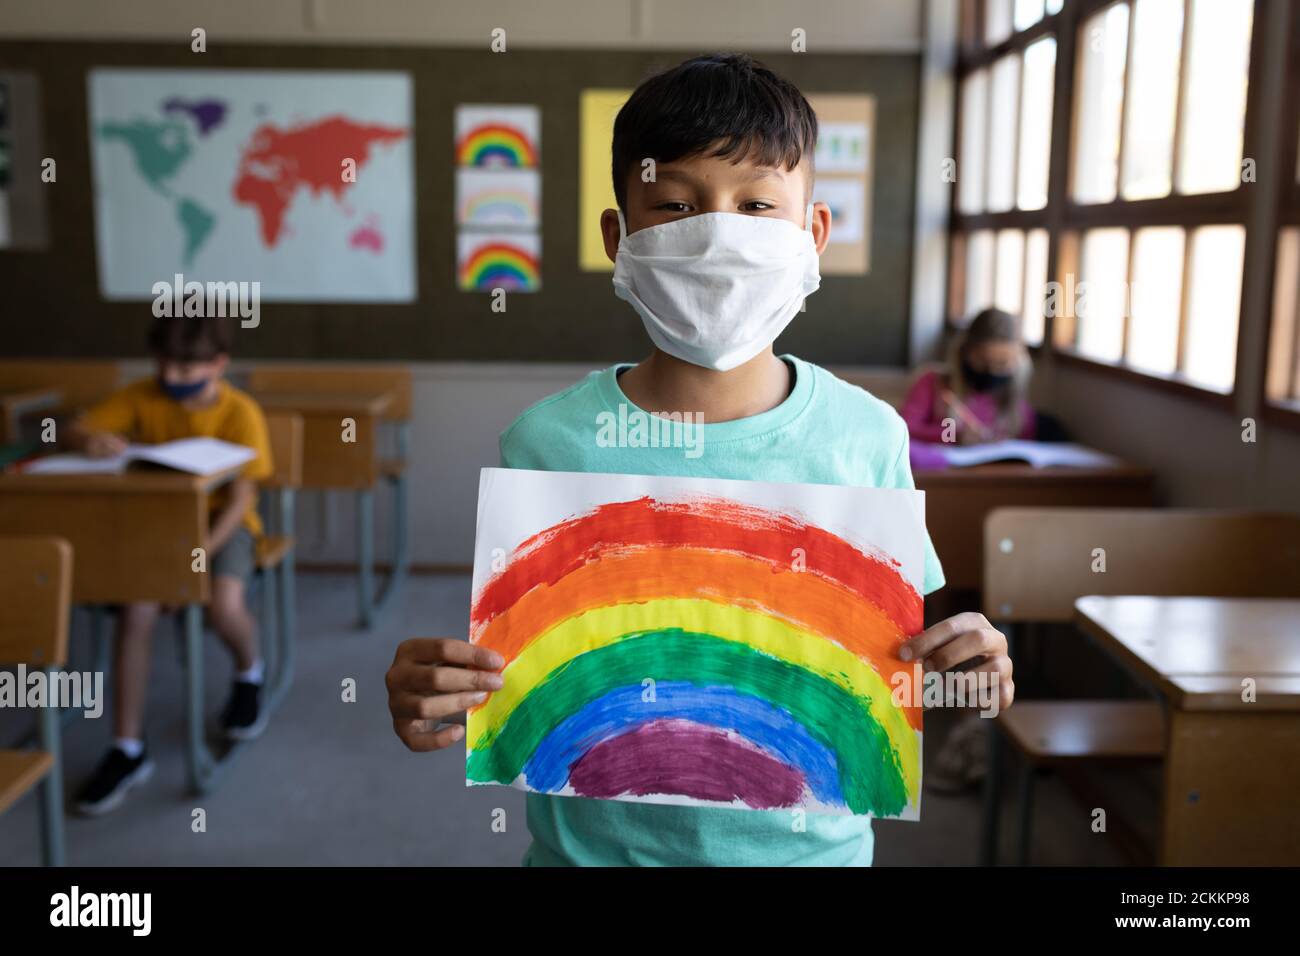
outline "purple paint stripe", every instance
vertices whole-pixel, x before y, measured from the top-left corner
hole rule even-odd
[[[667,793],[701,800],[730,803],[738,799],[754,809],[771,809],[801,805],[807,792],[802,774],[734,734],[687,720],[667,719],[650,722],[593,746],[571,769],[569,781],[579,796],[609,799],[627,795],[644,796]]]

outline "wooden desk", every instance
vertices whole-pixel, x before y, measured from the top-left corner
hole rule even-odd
[[[265,410],[291,411],[303,416],[303,452],[302,487],[321,490],[350,490],[356,494],[358,558],[358,610],[360,626],[368,629],[404,579],[408,567],[405,482],[400,483],[394,509],[393,563],[385,585],[376,595],[374,579],[374,490],[383,476],[379,454],[378,436],[381,419],[397,397],[395,391],[359,391],[322,392],[256,391],[252,395]],[[350,440],[345,442],[345,420],[351,420]]]
[[[34,412],[57,408],[62,400],[62,394],[58,388],[26,388],[0,392],[0,444],[16,443],[20,437],[21,418]]]
[[[1087,596],[1075,602],[1078,624],[1164,697],[1168,712],[1159,861],[1165,865],[1300,865],[1300,599],[1111,597]],[[1255,680],[1255,700],[1243,701],[1243,680]]]
[[[53,534],[68,540],[73,548],[72,602],[108,606],[139,601],[173,605],[182,608],[187,682],[187,753],[190,788],[196,793],[212,790],[237,747],[217,758],[206,743],[203,692],[203,607],[210,599],[210,574],[195,572],[193,549],[207,546],[210,493],[239,474],[239,466],[206,477],[166,470],[138,469],[116,474],[0,474],[0,534]],[[267,675],[268,707],[281,698],[284,687],[281,672]],[[281,641],[292,641],[292,634],[276,634]],[[96,614],[96,640],[102,615]],[[275,658],[285,660],[283,649]]]
[[[1102,468],[1033,467],[1027,464],[1000,463],[971,467],[915,471],[914,476],[916,488],[926,492],[926,524],[950,588],[979,590],[983,582],[984,522],[989,512],[1000,507],[1148,507],[1154,503],[1154,476],[1149,469],[1126,466]]]
[[[371,393],[258,392],[252,396],[267,411],[287,411],[299,413],[303,419],[303,488],[360,490],[373,488],[379,479],[378,427],[381,416],[393,400],[392,393],[380,391]],[[350,419],[355,423],[353,441],[344,441],[344,419]]]

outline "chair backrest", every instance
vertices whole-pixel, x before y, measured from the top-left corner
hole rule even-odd
[[[7,360],[0,362],[0,391],[19,391],[28,389],[57,388],[62,396],[57,410],[62,413],[73,413],[93,406],[117,389],[121,383],[121,367],[117,361],[80,360]]]
[[[42,536],[0,536],[0,627],[0,663],[47,667],[61,667],[67,659],[69,609],[71,594],[73,555],[71,545],[62,538]]]
[[[383,419],[391,421],[410,421],[412,402],[412,375],[409,367],[400,364],[384,365],[357,365],[341,363],[313,363],[309,365],[261,365],[250,370],[247,381],[249,389],[254,392],[391,392],[392,400],[382,415]]]
[[[296,488],[301,485],[303,460],[303,420],[301,415],[295,412],[275,410],[266,413],[266,419],[273,466],[272,475],[263,482],[267,487],[282,488]]]
[[[1162,509],[1001,508],[987,515],[984,536],[984,607],[987,617],[1002,622],[1072,620],[1076,598],[1091,594],[1137,594],[1161,596],[1300,597],[1300,514]]]

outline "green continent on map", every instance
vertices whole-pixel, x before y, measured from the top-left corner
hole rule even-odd
[[[139,119],[128,122],[111,122],[102,124],[99,129],[99,136],[106,140],[120,140],[128,146],[138,171],[149,185],[160,192],[167,193],[166,182],[172,177],[191,155],[192,149],[186,129],[180,122],[170,120],[157,122]]]
[[[185,234],[184,263],[189,266],[195,253],[211,232],[216,222],[216,217],[206,209],[191,199],[184,198],[177,204],[177,215]]]

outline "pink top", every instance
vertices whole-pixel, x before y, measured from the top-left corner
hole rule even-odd
[[[920,376],[910,389],[901,409],[901,414],[907,424],[911,439],[918,442],[940,443],[943,439],[944,418],[950,414],[941,396],[944,387],[939,372],[929,371]],[[993,426],[997,420],[997,403],[991,395],[971,392],[961,399],[973,416],[986,426]],[[1033,439],[1036,433],[1036,418],[1031,405],[1022,399],[1020,410],[1023,424],[1017,436],[997,435],[998,439],[1012,437],[1023,439]],[[955,416],[958,431],[966,427],[959,416]]]

